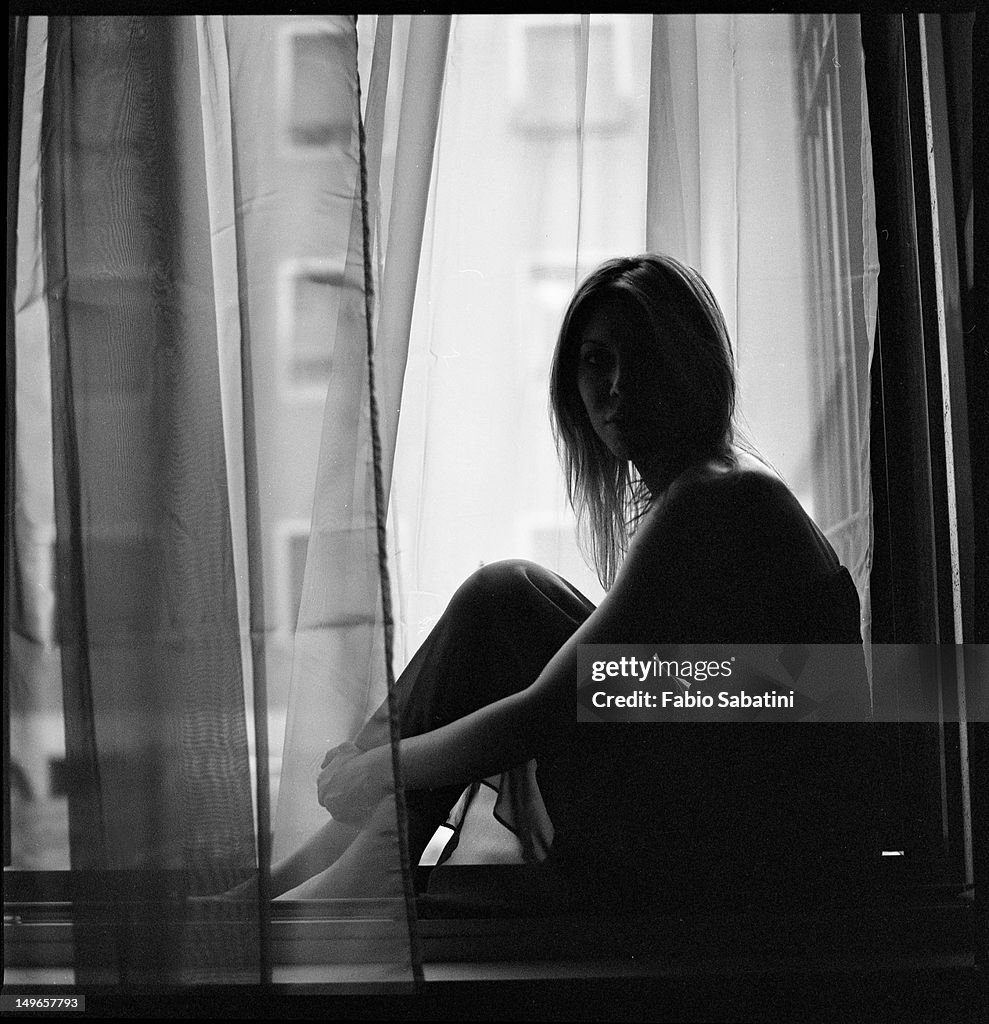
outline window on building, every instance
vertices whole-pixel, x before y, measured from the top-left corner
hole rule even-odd
[[[287,149],[306,155],[315,150],[325,150],[340,144],[346,145],[353,129],[352,117],[343,116],[339,106],[324,102],[326,95],[331,92],[334,80],[346,72],[349,62],[346,37],[325,25],[310,25],[293,23],[283,30],[278,68],[280,117],[284,143]]]
[[[276,575],[278,591],[278,632],[290,635],[295,631],[299,614],[310,530],[309,520],[290,519],[281,521],[277,526],[275,549],[276,553]]]
[[[318,401],[324,398],[332,364],[332,348],[344,285],[342,269],[329,260],[286,260],[279,269],[279,368],[282,387],[289,396],[296,399]]]
[[[513,20],[509,44],[515,58],[508,63],[516,123],[520,130],[538,132],[572,131],[576,112],[572,102],[581,28],[579,15],[561,16],[532,16]],[[620,131],[626,127],[631,117],[631,46],[627,21],[595,14],[589,21],[587,95],[584,123],[586,130],[601,133]]]

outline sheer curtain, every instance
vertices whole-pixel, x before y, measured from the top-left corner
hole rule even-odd
[[[521,554],[548,563],[598,598],[601,591],[577,553],[546,418],[547,370],[559,320],[575,281],[605,257],[652,248],[670,252],[696,265],[712,284],[727,317],[739,362],[742,425],[760,451],[775,465],[832,537],[867,599],[869,556],[868,380],[876,277],[868,136],[856,18],[821,19],[815,42],[800,16],[765,15],[655,16],[624,15],[461,16],[454,20],[403,402],[392,500],[408,658],[452,591],[480,562]],[[844,144],[819,170],[806,152],[835,146],[806,115],[802,82],[808,60],[831,71],[831,105],[819,104]],[[819,238],[818,204],[842,229],[837,245]],[[823,499],[825,485],[855,506],[840,521]],[[839,427],[843,445],[822,453],[822,436]],[[820,267],[821,247],[828,248],[833,267]],[[829,55],[840,33],[841,59]],[[846,517],[865,525],[852,531]]]
[[[45,664],[56,641],[60,654],[77,980],[90,983],[209,978],[247,980],[257,975],[259,956],[256,904],[228,908],[225,921],[189,921],[183,909],[187,893],[225,888],[255,869],[256,859],[221,396],[199,82],[182,68],[196,65],[193,22],[164,19],[40,19],[29,33],[27,67],[32,69],[21,161],[23,303],[18,323],[18,382],[52,413],[47,438],[41,421],[18,433],[18,477],[26,484],[15,536],[38,544],[37,526],[55,521],[54,601],[58,617],[32,636]],[[34,408],[18,401],[19,422],[33,419]],[[50,363],[30,359],[47,347]],[[229,924],[220,946],[214,935]]]
[[[877,261],[870,142],[858,22],[856,16],[682,16],[654,19],[647,237],[649,246],[673,252],[702,271],[721,300],[736,347],[743,423],[756,446],[771,460],[827,534],[856,581],[862,603],[864,636],[871,620],[868,586],[871,563],[871,501],[869,448],[869,377],[876,312]]]
[[[378,553],[372,511],[367,392],[361,383],[363,304],[349,313],[360,320],[345,335],[356,343],[350,355],[356,370],[350,375],[341,374],[337,357],[325,404],[312,518],[295,640],[290,703],[277,814],[276,853],[289,852],[323,822],[326,813],[312,800],[316,768],[328,748],[350,739],[386,696],[377,568]],[[368,190],[375,196],[376,272],[381,285],[376,328],[376,386],[379,393],[385,486],[390,476],[419,257],[449,22],[445,17],[413,19],[394,32],[391,17],[383,17],[374,25],[372,61],[367,79]],[[362,274],[361,225],[356,211],[350,226],[352,262],[347,273]],[[354,464],[365,468],[363,478],[354,477]],[[382,181],[382,159],[387,160],[388,180]]]
[[[270,851],[268,729],[279,742],[271,766],[277,774],[294,653],[295,708],[328,709],[318,754],[349,734],[384,693],[369,435],[358,134],[358,46],[353,17],[29,18],[20,158],[16,293],[17,512],[13,542],[21,599],[12,624],[12,731],[30,733],[32,704],[62,708],[76,981],[127,984],[270,980],[265,886],[243,902],[201,900],[257,876]],[[397,827],[392,902],[378,904],[376,928],[350,952],[349,980],[410,980],[410,935]],[[301,606],[296,643],[291,566],[300,562],[294,524],[313,516],[308,562],[314,582]],[[310,775],[298,795],[317,811],[311,751],[300,746]],[[307,695],[298,682],[309,674],[320,689]]]
[[[250,875],[267,860],[270,766],[274,855],[289,851],[326,819],[313,794],[324,750],[350,737],[386,694],[367,403],[357,125],[358,67],[366,121],[377,368],[397,631],[396,670],[406,664],[464,577],[484,562],[521,555],[549,565],[597,601],[602,591],[579,553],[546,418],[547,372],[560,316],[577,281],[604,258],[655,247],[700,268],[722,302],[738,352],[743,426],[829,535],[859,586],[867,629],[871,550],[868,391],[877,276],[868,125],[857,17],[841,15],[420,15],[263,17],[29,19],[19,169],[16,306],[16,607],[10,635],[12,756],[40,779],[48,713],[64,715],[72,871],[125,872],[126,879],[90,916],[116,921],[109,958],[99,926],[76,934],[80,979],[249,980],[267,976],[264,901],[210,914],[181,900],[185,891],[214,892]],[[413,976],[414,944],[406,917],[410,865],[403,865],[396,815],[394,868],[378,943],[357,944],[367,976],[400,981]],[[132,910],[138,880],[167,921],[133,959],[147,930]],[[518,857],[484,812],[474,857]]]

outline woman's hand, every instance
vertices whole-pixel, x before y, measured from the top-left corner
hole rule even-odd
[[[391,790],[392,780],[389,757],[383,757],[381,753],[390,754],[388,746],[363,751],[351,742],[346,742],[328,751],[323,760],[317,783],[318,802],[338,821],[357,827],[362,827],[380,802]]]

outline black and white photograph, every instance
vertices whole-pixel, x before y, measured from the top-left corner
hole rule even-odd
[[[8,13],[7,313],[5,457],[3,1015],[394,1020],[977,1021],[989,1005],[989,600],[987,586],[989,355],[974,184],[983,155],[985,16],[970,10],[333,14],[307,2],[275,12]]]

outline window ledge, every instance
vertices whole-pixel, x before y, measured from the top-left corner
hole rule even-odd
[[[673,977],[701,974],[876,969],[912,969],[926,965],[953,968],[974,965],[978,941],[978,915],[970,899],[956,898],[909,905],[853,906],[800,913],[738,912],[609,916],[572,914],[555,917],[428,919],[418,921],[428,979],[626,976]],[[279,904],[271,928],[271,947],[278,981],[331,981],[352,978],[354,965],[362,965],[362,974],[375,961],[374,949],[395,950],[397,929],[395,917],[355,918],[353,906],[326,901],[318,905]],[[4,921],[4,956],[7,969],[62,971],[72,967],[71,905],[7,904]],[[243,929],[243,922],[230,922],[230,927]]]

